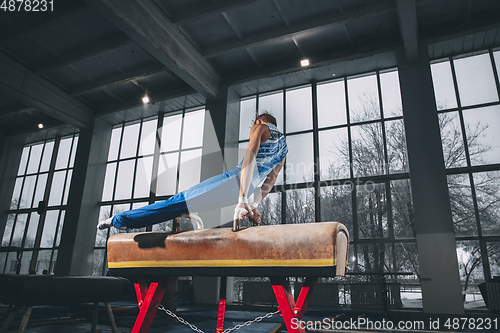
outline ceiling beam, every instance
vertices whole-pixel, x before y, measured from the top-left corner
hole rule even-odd
[[[19,30],[17,34],[2,36],[3,38],[0,39],[0,47],[5,45],[11,41],[19,38],[24,36],[28,36],[33,34],[38,33],[42,30],[50,27],[56,24],[69,18],[79,14],[89,9],[87,5],[76,2],[71,2],[73,5],[67,8],[62,12],[56,11],[57,17],[50,16],[45,19],[42,16],[41,22],[37,23],[33,26],[25,27],[23,29]],[[38,18],[36,16],[33,20],[33,22],[36,22]]]
[[[88,108],[80,102],[73,99],[63,91],[4,54],[0,53],[0,87],[0,91],[9,95],[15,96],[19,103],[35,108],[51,116],[75,127],[80,128],[86,128],[90,126],[92,115],[92,110]]]
[[[29,107],[23,107],[25,106],[18,108],[11,107],[13,108],[3,109],[0,113],[0,120],[4,120],[9,118],[14,117],[17,115],[21,115],[23,114],[30,113],[36,109]]]
[[[160,102],[180,97],[192,95],[193,94],[197,94],[195,90],[189,87],[184,87],[171,90],[165,92],[165,93],[151,97],[150,104],[160,103]],[[136,102],[132,103],[118,107],[114,107],[102,110],[101,110],[97,116],[100,116],[110,114],[121,111],[127,110],[138,107],[144,106],[144,102],[143,104],[141,100]]]
[[[164,71],[166,69],[164,67],[158,68],[157,65],[143,67],[136,69],[130,70],[125,73],[121,73],[107,77],[96,82],[89,83],[76,88],[72,89],[69,94],[71,97],[75,97],[115,85],[124,83],[148,76],[156,74]]]
[[[403,42],[405,50],[407,62],[410,64],[418,62],[419,58],[418,41],[418,26],[416,10],[415,0],[396,0],[396,4],[399,22],[400,32]]]
[[[128,1],[116,0],[85,0],[89,4],[132,39],[140,46],[194,89],[207,98],[218,98],[220,78],[215,70],[186,39],[156,5],[150,0],[132,0]]]
[[[279,40],[290,39],[296,34],[314,30],[328,26],[338,26],[361,20],[368,17],[396,11],[396,7],[389,3],[385,2],[377,2],[370,5],[359,7],[340,13],[329,14],[321,17],[308,20],[296,24],[289,27],[285,26],[252,35],[242,40],[235,40],[231,42],[223,42],[207,48],[201,52],[205,58],[211,58],[220,55],[225,54],[255,46],[273,42]]]
[[[184,11],[178,14],[172,18],[172,23],[178,26],[187,24],[211,15],[219,14],[248,5],[261,0],[223,0],[219,1],[215,4],[211,1],[206,1],[206,4],[199,5],[194,7],[190,6]]]
[[[62,67],[67,66],[76,62],[88,59],[97,55],[134,43],[128,36],[124,35],[120,35],[116,37],[99,43],[96,43],[91,46],[86,46],[77,50],[75,50],[65,55],[62,59],[45,63],[38,66],[35,71],[38,74],[42,74]]]

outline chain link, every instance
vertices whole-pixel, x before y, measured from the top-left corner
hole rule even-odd
[[[157,306],[159,310],[163,311],[170,316],[176,319],[181,323],[188,326],[194,331],[201,333],[205,333],[204,332],[195,326],[189,323],[185,320],[183,318],[179,317],[174,313],[168,309],[164,308],[161,304]]]
[[[256,318],[256,319],[248,321],[242,324],[237,325],[232,328],[229,328],[223,331],[223,333],[228,333],[234,330],[237,330],[243,327],[248,326],[256,322],[259,322],[263,320],[263,319],[270,318],[276,314],[280,312],[280,310],[276,310],[278,311],[271,312],[266,314],[266,315],[259,317]]]
[[[222,332],[224,333],[228,333],[234,330],[237,330],[243,327],[249,326],[254,323],[262,321],[264,319],[270,318],[276,314],[280,312],[280,310],[279,310],[272,312],[268,313],[265,315],[246,322],[227,329]],[[194,325],[191,324],[168,309],[164,308],[164,306],[160,304],[158,307],[159,310],[163,311],[170,316],[176,319],[181,323],[188,326],[194,331],[198,332],[199,333],[204,333],[203,331],[198,328]]]

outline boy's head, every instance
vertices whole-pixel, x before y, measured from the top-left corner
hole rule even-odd
[[[268,112],[264,112],[257,116],[255,120],[255,124],[258,120],[261,120],[263,122],[269,123],[275,126],[277,126],[277,123],[276,118],[269,113]]]

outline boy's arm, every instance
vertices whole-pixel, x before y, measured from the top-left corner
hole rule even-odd
[[[257,154],[262,141],[262,138],[265,132],[269,130],[267,126],[262,124],[258,124],[253,126],[250,132],[250,139],[246,149],[244,160],[241,169],[239,197],[238,204],[235,209],[235,219],[237,218],[246,219],[246,214],[251,211],[249,206],[247,197],[253,174],[253,171]]]
[[[255,196],[254,203],[253,203],[251,208],[256,208],[261,201],[266,197],[273,187],[282,168],[285,162],[285,158],[283,158],[283,159],[280,163],[267,177],[260,189],[260,191],[256,191]]]

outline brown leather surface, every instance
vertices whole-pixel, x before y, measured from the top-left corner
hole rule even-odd
[[[290,260],[290,265],[295,265],[292,260],[303,259],[335,259],[335,244],[337,233],[341,230],[348,234],[347,230],[342,224],[335,222],[323,222],[319,223],[279,225],[252,227],[235,232],[228,228],[221,228],[191,231],[174,234],[166,232],[126,233],[114,235],[108,241],[108,262],[111,268],[115,263],[137,262],[193,260],[219,261],[271,260]],[[331,260],[331,265],[335,265],[335,260]],[[286,261],[283,265],[287,265]]]

